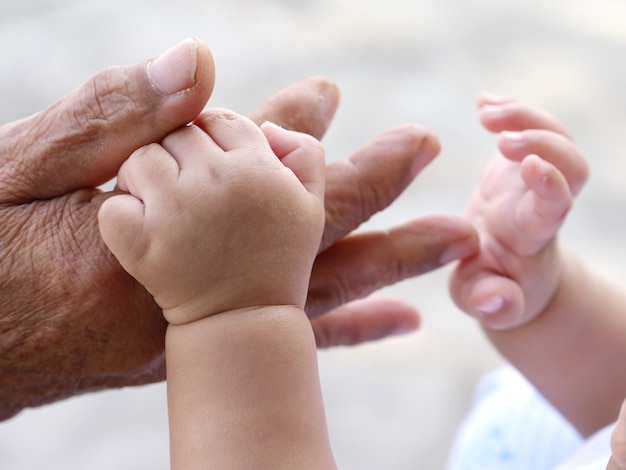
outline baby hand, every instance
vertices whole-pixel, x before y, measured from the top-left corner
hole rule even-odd
[[[487,165],[480,184],[472,195],[465,214],[478,231],[480,239],[480,251],[478,255],[461,262],[451,276],[450,290],[455,303],[465,312],[475,316],[488,328],[507,329],[522,325],[538,315],[547,305],[556,291],[560,277],[559,251],[556,242],[556,235],[572,205],[573,198],[581,189],[588,175],[587,163],[559,121],[545,111],[514,100],[484,94],[479,99],[480,120],[489,131],[500,133],[498,140],[499,151]]]
[[[171,134],[160,145],[154,144],[139,149],[123,164],[118,176],[118,188],[126,193],[111,197],[100,207],[99,222],[103,238],[122,266],[152,293],[170,323],[181,324],[227,310],[268,305],[289,305],[304,306],[311,267],[320,242],[324,221],[323,199],[325,166],[323,148],[317,140],[307,135],[285,130],[266,122],[260,129],[246,118],[225,110],[212,110],[202,114],[194,123]]]
[[[611,458],[605,470],[626,470],[626,399],[622,404],[617,422],[612,432],[610,445],[611,447]]]

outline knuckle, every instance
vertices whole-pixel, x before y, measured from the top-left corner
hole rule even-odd
[[[367,174],[365,174],[363,169],[353,163],[350,163],[355,177],[354,195],[356,199],[355,213],[360,222],[367,220],[374,214],[386,207],[390,198],[393,198],[392,194],[388,185],[382,184],[373,184]]]
[[[138,105],[132,98],[133,94],[130,88],[130,81],[125,79],[122,68],[116,67],[103,70],[95,75],[79,89],[76,103],[72,103],[70,110],[69,108],[70,118],[76,127],[82,129],[98,128],[102,125],[114,122],[118,116],[131,110],[137,109]]]
[[[341,278],[334,276],[330,276],[325,279],[323,284],[310,288],[305,309],[309,318],[315,318],[348,302],[351,298],[349,290],[346,284]]]
[[[373,215],[386,206],[385,202],[389,197],[386,193],[385,185],[376,186],[363,179],[362,171],[350,161],[346,161],[333,165],[336,170],[344,175],[343,180],[348,183],[340,185],[336,182],[327,182],[327,188],[325,200],[326,220],[325,232],[321,245],[323,249],[331,245],[340,237],[354,230]],[[337,165],[344,166],[339,170]]]

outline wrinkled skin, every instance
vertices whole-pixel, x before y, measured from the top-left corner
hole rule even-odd
[[[97,223],[98,206],[109,196],[95,189],[115,176],[123,161],[137,148],[162,139],[173,130],[193,120],[205,106],[212,91],[214,70],[209,48],[199,42],[195,79],[185,91],[167,96],[159,91],[149,76],[148,61],[131,66],[111,68],[97,74],[77,90],[36,115],[0,127],[0,377],[0,419],[6,419],[26,407],[37,406],[89,391],[156,382],[164,379],[164,337],[166,324],[159,308],[141,286],[122,269],[101,240]],[[392,202],[439,151],[437,140],[429,130],[416,125],[404,125],[383,134],[356,151],[350,160],[332,164],[327,169],[326,227],[320,252],[313,273],[307,306],[313,324],[319,347],[352,344],[414,329],[419,324],[416,309],[397,299],[373,298],[344,305],[348,301],[361,298],[383,286],[436,268],[445,262],[475,253],[477,237],[467,224],[455,218],[439,216],[414,221],[388,232],[345,237],[356,227]],[[338,105],[338,90],[326,79],[317,77],[299,82],[277,94],[250,117],[259,124],[267,120],[321,139]]]

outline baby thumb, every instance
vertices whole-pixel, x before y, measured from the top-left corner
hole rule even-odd
[[[132,274],[134,264],[142,257],[145,250],[140,236],[144,218],[144,205],[142,201],[130,194],[119,194],[109,198],[102,203],[98,213],[98,219],[101,236],[108,247],[124,268]]]

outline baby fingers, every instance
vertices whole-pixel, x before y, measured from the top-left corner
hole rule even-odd
[[[520,170],[522,177],[529,189],[520,200],[516,210],[516,221],[521,233],[531,235],[518,237],[519,242],[525,245],[516,247],[516,252],[523,255],[531,256],[544,247],[547,241],[554,238],[573,202],[573,197],[565,177],[555,166],[535,155],[530,155],[523,160]]]
[[[261,125],[261,130],[265,135],[271,148],[284,165],[292,171],[308,191],[318,197],[323,202],[325,179],[325,158],[324,149],[318,140],[307,134],[287,130],[272,123],[267,122]]]
[[[542,108],[534,106],[524,103],[512,98],[505,98],[494,95],[486,94],[481,94],[478,100],[479,112],[480,120],[484,127],[493,132],[501,132],[506,130],[517,131],[528,129],[540,129],[552,131],[568,138],[570,137],[569,133],[558,119],[553,115]]]
[[[626,469],[626,400],[622,405],[617,423],[612,433],[611,440],[611,449],[612,455],[607,470],[616,469],[614,470]]]
[[[519,326],[524,320],[523,314],[525,309],[524,296],[519,284],[507,277],[488,271],[475,271],[470,263],[465,265],[459,265],[451,279],[450,291],[455,302],[460,309],[475,317],[487,328],[497,330],[503,330]]]
[[[577,194],[587,180],[589,173],[589,166],[585,158],[572,141],[560,134],[551,131],[539,129],[531,129],[517,132],[505,131],[500,134],[498,142],[499,150],[506,158],[516,161],[520,161],[532,154],[539,155],[542,159],[556,167],[564,176],[573,194]]]

